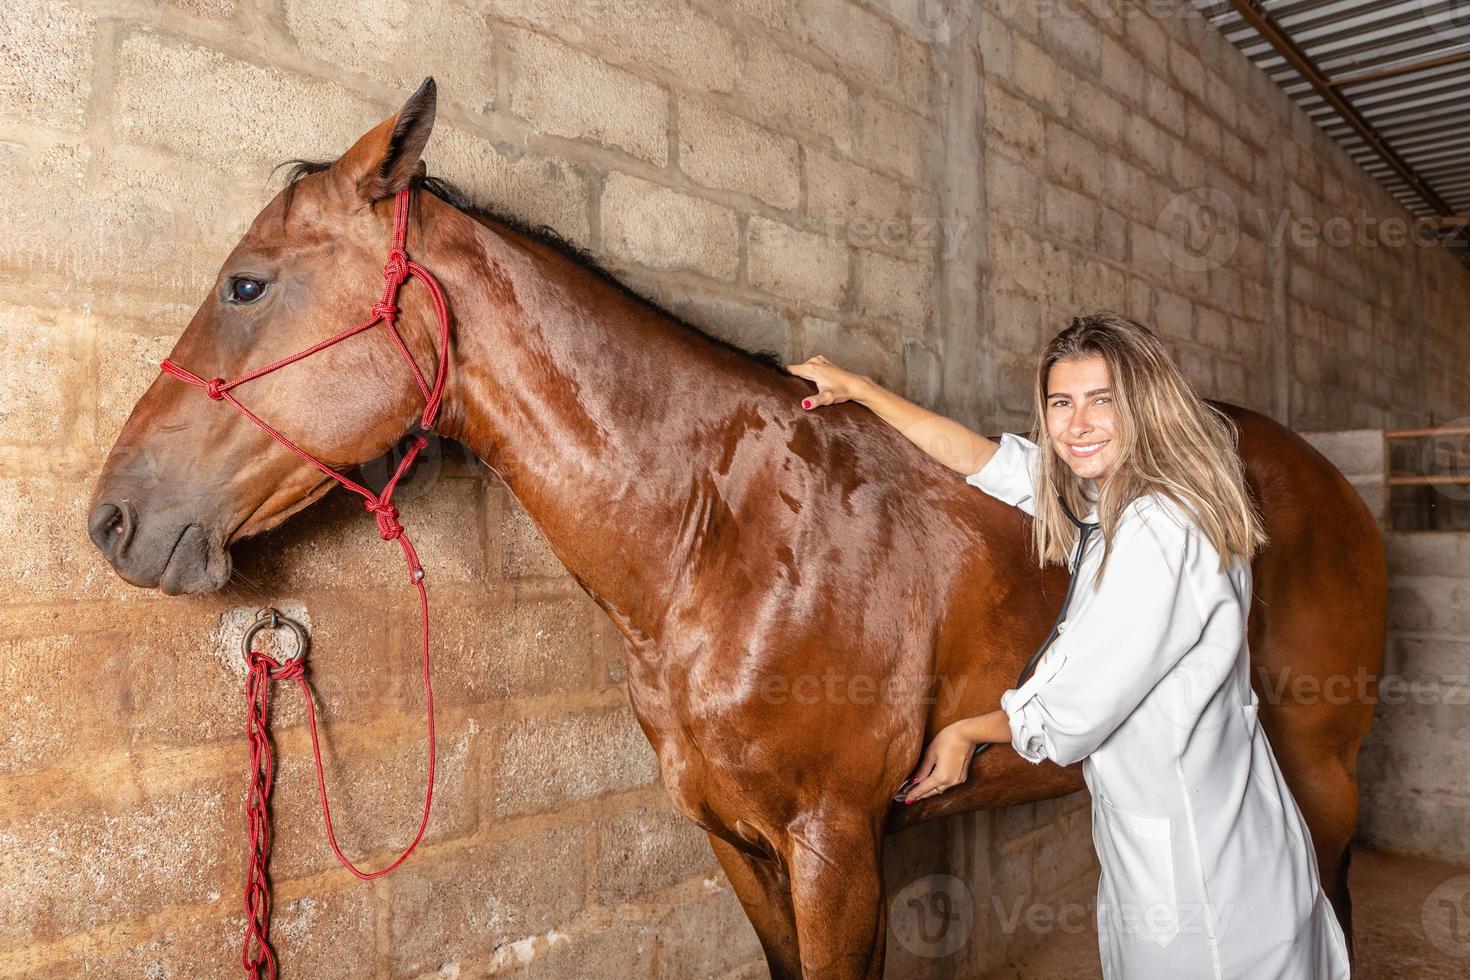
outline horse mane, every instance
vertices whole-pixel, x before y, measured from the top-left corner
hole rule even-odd
[[[732,352],[749,362],[787,374],[784,357],[778,352],[767,349],[751,350],[708,332],[633,289],[608,271],[585,249],[566,239],[552,227],[544,224],[533,226],[521,219],[478,202],[454,183],[442,177],[416,174],[411,181],[412,185],[432,194],[451,206],[472,216],[505,226],[533,240],[551,247],[609,285],[714,345]],[[288,213],[297,183],[305,177],[328,169],[334,161],[291,159],[278,164],[271,172],[286,166],[284,209]]]

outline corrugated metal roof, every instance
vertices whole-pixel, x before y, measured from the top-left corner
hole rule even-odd
[[[1193,0],[1209,21],[1292,97],[1310,117],[1415,215],[1441,219],[1470,215],[1470,45],[1470,0]],[[1286,52],[1270,35],[1274,30],[1285,37]],[[1363,125],[1382,142],[1378,147],[1364,134]],[[1463,241],[1468,230],[1461,226],[1456,237]]]

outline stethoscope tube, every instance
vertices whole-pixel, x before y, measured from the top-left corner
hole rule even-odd
[[[1078,520],[1059,493],[1057,499],[1067,517],[1079,529],[1079,537],[1071,564],[1071,575],[1061,608],[1051,631],[1021,671],[1015,686],[1019,687],[1033,670],[1036,664],[1059,634],[1061,625],[1064,621],[1079,577],[1077,573],[1091,533],[1099,527],[1100,523],[1088,523]],[[975,757],[997,743],[985,742],[976,745],[966,765],[972,763]],[[893,800],[901,803],[911,780],[906,779],[895,794]]]

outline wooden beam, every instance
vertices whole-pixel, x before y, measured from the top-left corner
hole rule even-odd
[[[1334,88],[1338,88],[1391,78],[1446,65],[1470,61],[1470,49],[1436,58],[1338,78],[1331,79],[1330,83]]]
[[[1259,0],[1229,0],[1233,8],[1282,56],[1376,153],[1392,169],[1434,210],[1448,217],[1453,211],[1387,143],[1353,105],[1326,78],[1313,60],[1264,8]]]

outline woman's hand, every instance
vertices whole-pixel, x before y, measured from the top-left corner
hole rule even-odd
[[[871,378],[848,371],[835,365],[822,355],[818,354],[799,364],[786,365],[788,372],[815,382],[819,392],[802,400],[802,407],[806,409],[857,399],[862,393],[865,386],[873,384]]]
[[[969,765],[977,742],[968,732],[967,719],[954,723],[941,730],[930,743],[910,780],[917,780],[908,790],[904,798],[904,804],[911,804],[926,797],[936,795],[953,786],[967,781]]]

